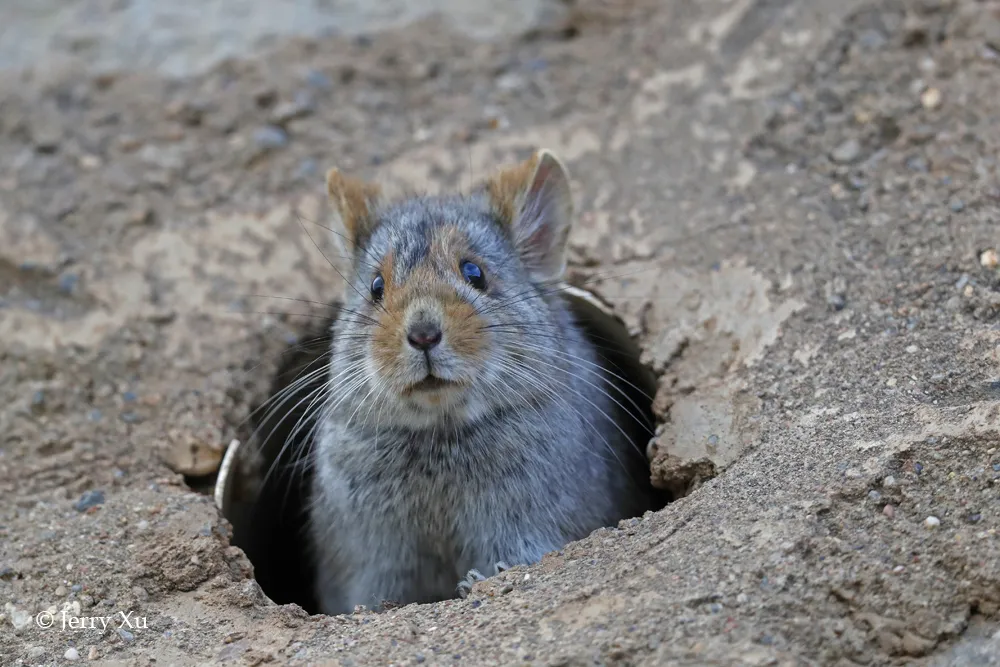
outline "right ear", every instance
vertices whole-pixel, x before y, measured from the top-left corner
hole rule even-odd
[[[533,278],[543,282],[561,279],[566,265],[566,248],[573,217],[573,204],[568,174],[562,162],[550,150],[542,149],[521,164],[503,169],[487,182],[486,189],[496,215],[509,229],[521,258]]]
[[[354,250],[365,242],[375,227],[374,209],[381,196],[381,187],[344,174],[334,167],[327,171],[326,178],[327,190],[330,201],[337,210],[340,216],[346,239]]]

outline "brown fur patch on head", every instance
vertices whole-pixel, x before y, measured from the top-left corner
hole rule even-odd
[[[459,266],[468,251],[468,240],[457,227],[443,225],[432,237],[428,256],[410,271],[404,282],[396,283],[392,275],[394,257],[391,253],[382,260],[382,273],[385,284],[384,297],[378,312],[379,325],[373,333],[373,358],[382,372],[391,375],[397,366],[407,344],[407,311],[415,298],[433,302],[441,318],[440,324],[446,349],[468,362],[474,362],[482,358],[486,342],[481,328],[486,324],[473,307],[442,274],[443,269],[461,277]]]
[[[336,168],[332,168],[326,173],[327,190],[331,203],[337,208],[350,243],[356,246],[364,241],[373,228],[372,208],[381,195],[381,188],[376,184],[369,183],[353,177],[345,175]]]
[[[443,333],[451,348],[455,353],[468,361],[474,361],[480,359],[485,348],[485,337],[482,328],[485,324],[472,305],[459,297],[453,292],[451,297],[443,301],[444,317]]]
[[[432,234],[428,256],[429,261],[438,266],[447,267],[461,277],[460,262],[468,255],[469,247],[468,237],[457,227],[452,225],[445,225],[435,229]]]
[[[518,214],[522,199],[538,166],[539,154],[535,153],[531,158],[515,166],[504,169],[495,174],[486,184],[486,190],[496,214],[500,219],[509,225],[514,223]]]
[[[444,336],[455,353],[469,360],[478,358],[484,348],[481,327],[485,324],[472,305],[466,301],[450,286],[443,286],[440,299],[444,315],[442,326]],[[461,263],[463,259],[480,262],[478,258],[471,255],[469,240],[459,228],[451,225],[446,225],[435,229],[431,242],[429,259],[440,266],[447,267],[462,280]]]
[[[393,259],[391,253],[382,261],[383,275],[386,286],[383,299],[378,310],[379,325],[375,329],[373,336],[373,357],[383,372],[391,374],[398,363],[401,352],[407,344],[407,324],[406,311],[413,299],[433,293],[435,284],[440,282],[431,263],[426,261],[412,269],[404,282],[397,283],[387,275],[392,268]]]
[[[394,280],[394,255],[391,249],[381,261],[380,272],[384,281],[384,296],[382,304],[376,313],[380,324],[374,328],[373,339],[373,356],[378,367],[384,371],[390,371],[398,355],[399,346],[403,340],[402,315],[389,310],[389,306],[399,301],[399,292]]]

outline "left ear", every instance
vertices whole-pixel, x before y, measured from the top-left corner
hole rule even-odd
[[[549,150],[543,149],[522,164],[503,170],[488,181],[486,190],[496,214],[509,228],[517,250],[533,278],[539,281],[559,280],[565,271],[567,241],[572,224],[573,206],[568,174],[562,162]]]

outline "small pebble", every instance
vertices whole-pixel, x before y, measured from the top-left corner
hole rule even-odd
[[[417,653],[415,656],[415,661],[418,663],[423,663],[425,660],[425,656],[421,653]]]
[[[872,490],[868,492],[868,499],[874,502],[878,502],[881,498],[881,493],[876,490]]]
[[[140,423],[142,420],[140,416],[133,412],[129,411],[127,412],[121,413],[120,418],[122,421],[128,424],[133,424]]]
[[[83,588],[81,584],[75,584],[70,587],[71,592],[77,593],[81,592]]]
[[[28,649],[28,654],[29,658],[33,659],[37,659],[41,657],[46,653],[44,647],[35,646]]]
[[[996,249],[990,248],[982,252],[980,256],[980,262],[983,267],[992,270],[997,268],[1000,263],[1000,257]]]
[[[67,590],[64,586],[61,585],[56,588],[55,593],[57,596],[61,597],[66,595],[68,591]]]
[[[311,94],[307,91],[303,90],[296,93],[293,100],[279,104],[272,114],[271,119],[275,126],[280,126],[290,121],[310,114],[314,109],[314,105]]]
[[[303,180],[314,176],[319,173],[319,164],[315,159],[307,158],[300,163],[296,171],[296,177]]]
[[[88,660],[96,660],[99,656],[98,650],[96,646],[91,646],[88,652]]]
[[[879,49],[886,44],[887,40],[886,35],[875,29],[867,29],[860,32],[858,36],[858,41],[866,50],[871,51]]]
[[[73,294],[79,281],[79,277],[75,274],[71,273],[67,273],[62,275],[59,280],[59,290],[63,293],[69,295]]]
[[[105,502],[105,496],[103,492],[99,490],[91,490],[84,493],[78,501],[73,506],[76,511],[80,512],[84,512],[93,507],[101,505]]]
[[[332,84],[329,78],[323,73],[317,70],[310,70],[306,76],[306,83],[310,86],[322,90],[328,90],[332,88]]]
[[[126,642],[131,642],[135,639],[134,634],[122,628],[119,628],[118,631],[119,636]]]
[[[920,98],[922,106],[926,109],[932,110],[937,108],[941,105],[942,97],[940,90],[933,88],[928,88],[921,94]]]
[[[925,157],[919,155],[908,158],[906,162],[907,168],[913,171],[922,172],[927,172],[929,168],[929,165]]]
[[[940,525],[940,519],[936,517],[932,516],[928,516],[923,522],[925,527],[930,529],[935,528]]]
[[[41,413],[44,409],[46,401],[46,396],[44,390],[38,390],[33,394],[31,404],[32,411],[36,413]]]
[[[73,661],[78,660],[80,656],[78,650],[73,647],[69,647],[64,654],[64,658],[68,660]]]
[[[140,531],[144,531],[148,529],[149,527],[149,522],[146,520],[140,520],[137,525],[137,529]]]
[[[101,411],[97,409],[92,409],[88,414],[88,420],[96,422],[101,420],[103,415]]]
[[[860,157],[862,149],[861,145],[857,140],[852,138],[845,141],[833,150],[830,155],[831,159],[835,162],[842,164],[850,163],[855,161]]]
[[[267,125],[255,131],[254,136],[254,142],[259,148],[267,150],[281,148],[287,145],[289,140],[286,132],[282,128],[272,125]]]
[[[888,504],[883,507],[882,514],[889,518],[894,518],[894,505]]]
[[[886,476],[881,483],[885,487],[890,487],[894,486],[896,481],[893,476]]]
[[[510,584],[508,583],[503,586],[500,590],[501,595],[502,594],[506,594],[512,592],[514,587]]]
[[[133,402],[137,400],[137,396],[133,391],[127,391],[122,394],[123,401],[128,402]]]

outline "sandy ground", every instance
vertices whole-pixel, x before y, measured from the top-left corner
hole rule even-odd
[[[581,0],[568,4],[561,26],[479,42],[436,19],[365,37],[289,38],[177,80],[154,68],[96,72],[93,60],[54,57],[0,77],[0,664],[43,665],[92,660],[102,664],[334,664],[988,665],[1000,664],[1000,278],[988,249],[999,245],[1000,3],[970,1]],[[309,318],[308,301],[329,301],[340,287],[324,256],[322,171],[333,164],[410,189],[458,188],[541,144],[562,154],[573,175],[580,217],[572,241],[574,274],[588,278],[634,332],[659,380],[653,476],[663,485],[703,480],[666,509],[596,533],[531,567],[516,568],[478,585],[468,600],[327,618],[269,602],[203,486],[170,471],[181,451],[215,461],[231,437],[245,438],[248,408],[261,398],[279,355]],[[63,618],[109,619],[107,627],[63,627]]]

